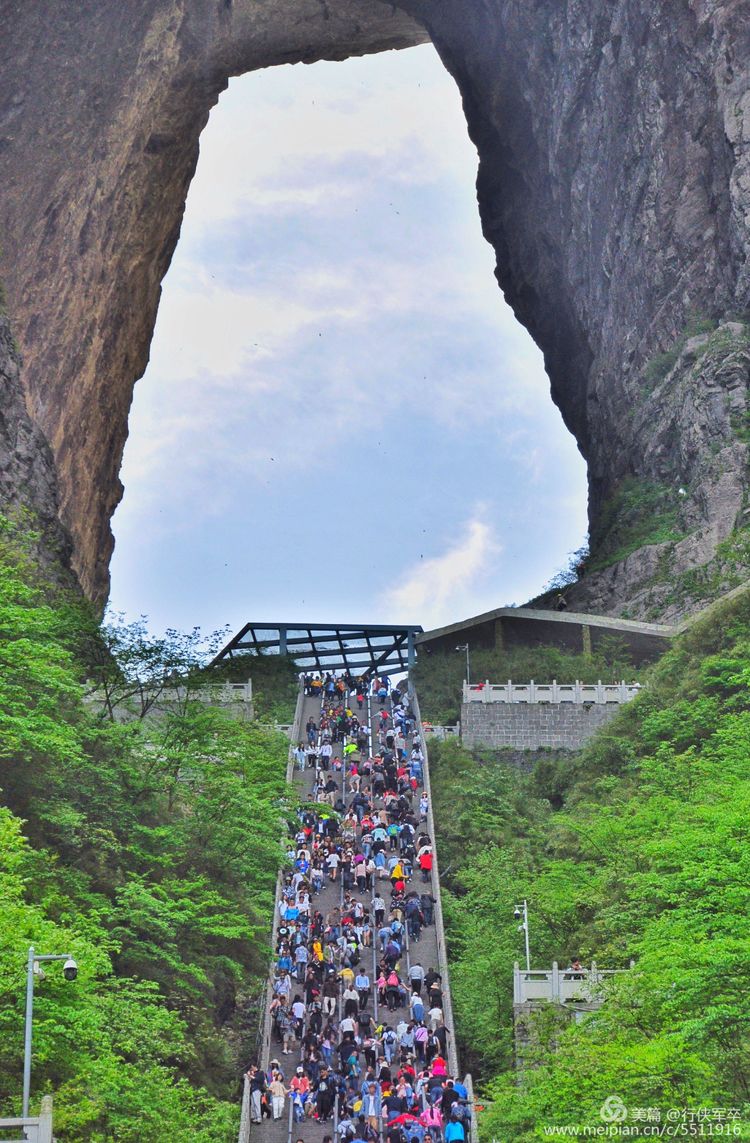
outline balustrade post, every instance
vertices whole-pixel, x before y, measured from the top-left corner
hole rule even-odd
[[[550,999],[554,1002],[561,1003],[560,975],[558,962],[554,961],[552,966],[551,989],[551,994]]]
[[[47,1095],[42,1097],[38,1128],[36,1136],[37,1143],[53,1143],[53,1135],[52,1131],[53,1123],[53,1102],[51,1096]]]
[[[249,1143],[250,1137],[251,1104],[250,1082],[247,1075],[244,1077],[240,1124],[238,1136],[238,1143]]]
[[[571,684],[559,684],[555,678],[551,684],[538,684],[532,679],[526,684],[514,684],[511,678],[502,684],[493,684],[487,679],[483,682],[472,685],[464,680],[462,687],[462,703],[480,702],[484,704],[497,702],[537,704],[541,701],[558,705],[564,701],[579,705],[583,703],[605,705],[609,702],[625,703],[637,695],[641,689],[639,684],[627,684],[624,680],[610,684],[603,683],[601,679],[592,684],[585,684],[578,680]],[[234,701],[240,701],[238,693],[245,685],[235,685],[229,697]],[[244,692],[245,701],[249,701],[252,692],[248,690]]]
[[[524,999],[519,962],[515,961],[514,964],[514,1004],[520,1004],[524,1003]]]

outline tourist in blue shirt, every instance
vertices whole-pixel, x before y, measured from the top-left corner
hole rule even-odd
[[[450,1118],[446,1124],[444,1132],[445,1143],[464,1143],[465,1137],[464,1125],[452,1114]]]

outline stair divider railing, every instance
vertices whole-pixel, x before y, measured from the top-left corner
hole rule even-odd
[[[279,910],[278,905],[282,895],[284,870],[280,863],[276,882],[271,940],[272,957],[268,973],[265,996],[265,1006],[261,1023],[262,1033],[259,1042],[259,1065],[263,1070],[267,1070],[270,1058],[270,1050],[272,1031],[272,1021],[270,1015],[270,1007],[273,996],[273,960],[277,943],[279,920]],[[300,683],[292,734],[289,745],[286,775],[287,785],[291,785],[294,779],[294,770],[295,760],[293,752],[296,743],[300,741],[305,697],[303,682],[300,678]],[[246,1075],[244,1081],[240,1125],[237,1143],[249,1143],[250,1135],[250,1083]],[[290,1120],[289,1135],[290,1139],[292,1131]]]
[[[377,953],[378,941],[377,928],[375,924],[373,912],[372,917],[372,977],[371,982],[372,990],[373,1015],[376,1026],[379,1022],[379,1006],[377,982],[378,978],[378,957]],[[367,751],[370,758],[375,755],[375,741],[373,729],[373,710],[369,685],[366,698],[367,733],[368,739]],[[380,892],[378,885],[379,880],[377,870],[373,877],[372,889],[370,894],[371,898]]]
[[[342,748],[341,787],[341,798],[346,804],[347,757]],[[333,1126],[333,1139],[338,1141],[338,1121],[339,1092],[337,1084],[334,1099]],[[338,1004],[339,1024],[343,1016],[343,979],[338,978]],[[343,885],[343,871],[339,878],[339,901],[340,917],[343,917],[344,890]],[[346,743],[346,737],[344,737],[344,746]]]
[[[291,1143],[292,1139],[294,1119],[294,1105],[292,1097],[288,1095],[288,1112],[287,1135],[287,1143]]]
[[[436,899],[434,913],[434,919],[438,952],[438,968],[442,981],[444,1023],[448,1031],[447,1050],[450,1075],[457,1077],[459,1072],[455,1027],[453,1015],[447,952],[441,896],[438,851],[435,833],[435,826],[428,751],[425,734],[420,734],[424,757],[423,770],[424,789],[427,795],[430,831],[433,850],[432,888]],[[411,699],[415,717],[415,725],[421,728],[422,722],[417,693],[410,679]]]

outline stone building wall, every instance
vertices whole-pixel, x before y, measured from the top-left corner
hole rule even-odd
[[[541,749],[579,750],[598,729],[612,719],[621,709],[620,704],[583,704],[467,703],[461,707],[461,735],[464,746],[529,751]]]

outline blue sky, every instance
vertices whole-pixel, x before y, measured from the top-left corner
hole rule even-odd
[[[241,626],[246,620],[445,623],[534,595],[582,541],[585,531],[585,467],[551,400],[540,354],[505,304],[494,278],[494,253],[482,237],[475,196],[476,153],[468,137],[457,90],[431,46],[339,63],[279,67],[233,80],[206,128],[178,249],[165,282],[148,371],[136,387],[123,470],[125,497],[116,515],[111,607],[132,616],[147,614],[153,628]]]

